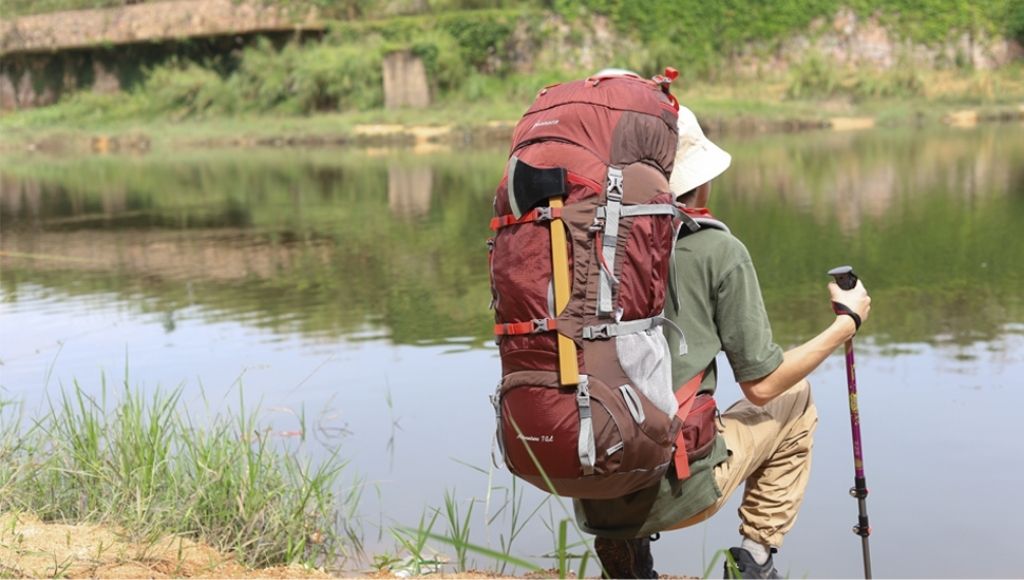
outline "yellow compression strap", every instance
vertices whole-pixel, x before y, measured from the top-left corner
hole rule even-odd
[[[550,224],[555,314],[560,315],[570,300],[569,264],[566,246],[567,242],[564,225],[562,219],[553,219]],[[572,339],[560,333],[556,333],[558,342],[560,381],[562,385],[575,385],[579,383],[579,373],[576,344]],[[561,197],[549,199],[550,208],[563,208],[563,201]]]

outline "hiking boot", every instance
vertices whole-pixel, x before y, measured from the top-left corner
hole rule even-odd
[[[602,577],[619,579],[634,578],[657,579],[659,574],[653,569],[653,559],[650,548],[650,538],[642,538],[623,540],[598,537],[595,540],[595,550],[604,569]]]
[[[781,577],[774,566],[771,553],[764,564],[758,564],[748,550],[742,548],[734,547],[729,550],[736,564],[736,569],[730,570],[730,563],[726,559],[724,579],[734,578],[753,579],[780,579]]]

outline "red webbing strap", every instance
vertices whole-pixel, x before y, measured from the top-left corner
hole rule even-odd
[[[689,380],[685,385],[675,392],[676,398],[679,405],[676,415],[682,422],[686,419],[694,403],[697,391],[700,386],[705,373],[703,371],[696,376]],[[691,476],[683,432],[681,428],[677,434],[674,460],[677,478],[681,481]]]
[[[494,332],[496,336],[532,334],[540,332],[553,331],[557,329],[557,319],[539,319],[530,321],[494,324]]]
[[[512,214],[508,214],[492,218],[490,225],[491,230],[496,231],[501,228],[513,225],[518,225],[536,221],[543,216],[544,220],[548,221],[562,217],[562,208],[552,208],[544,207],[542,208],[535,208],[518,219]]]

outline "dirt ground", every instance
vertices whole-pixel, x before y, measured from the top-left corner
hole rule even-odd
[[[29,515],[2,513],[0,517],[0,578],[209,578],[252,578],[275,579],[294,578],[311,579],[349,577],[388,579],[410,577],[385,571],[367,572],[344,572],[339,575],[299,566],[285,566],[252,570],[207,545],[184,538],[168,537],[152,543],[135,542],[111,528],[100,525],[44,523]],[[436,579],[522,578],[533,580],[559,577],[556,570],[518,576],[502,576],[483,571],[445,572],[422,577]],[[689,578],[685,576],[662,576],[662,578]]]
[[[253,569],[242,566],[232,558],[207,545],[183,538],[170,537],[148,544],[133,542],[109,527],[87,524],[72,525],[42,522],[31,516],[23,514],[0,514],[0,578],[225,578],[308,579],[350,577],[386,579],[408,577],[384,572],[363,573],[347,572],[339,575],[297,566]],[[426,578],[443,579],[476,579],[497,577],[492,573],[468,571],[457,573],[432,574]],[[527,575],[523,578],[557,578],[557,573]]]
[[[255,570],[244,567],[231,558],[206,545],[182,538],[169,537],[150,544],[132,542],[109,528],[89,524],[73,525],[45,523],[26,515],[0,514],[0,578],[50,578],[54,577],[77,578],[328,578],[326,573],[297,566],[268,568]]]

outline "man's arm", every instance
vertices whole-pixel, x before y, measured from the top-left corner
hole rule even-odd
[[[756,405],[763,406],[806,377],[826,359],[835,349],[854,336],[856,327],[852,317],[840,314],[826,330],[808,341],[784,353],[782,364],[769,374],[758,379],[743,381],[740,385],[746,398]],[[829,286],[832,301],[844,304],[859,315],[862,321],[866,321],[870,311],[870,299],[862,283],[847,291],[841,290],[833,281]]]

